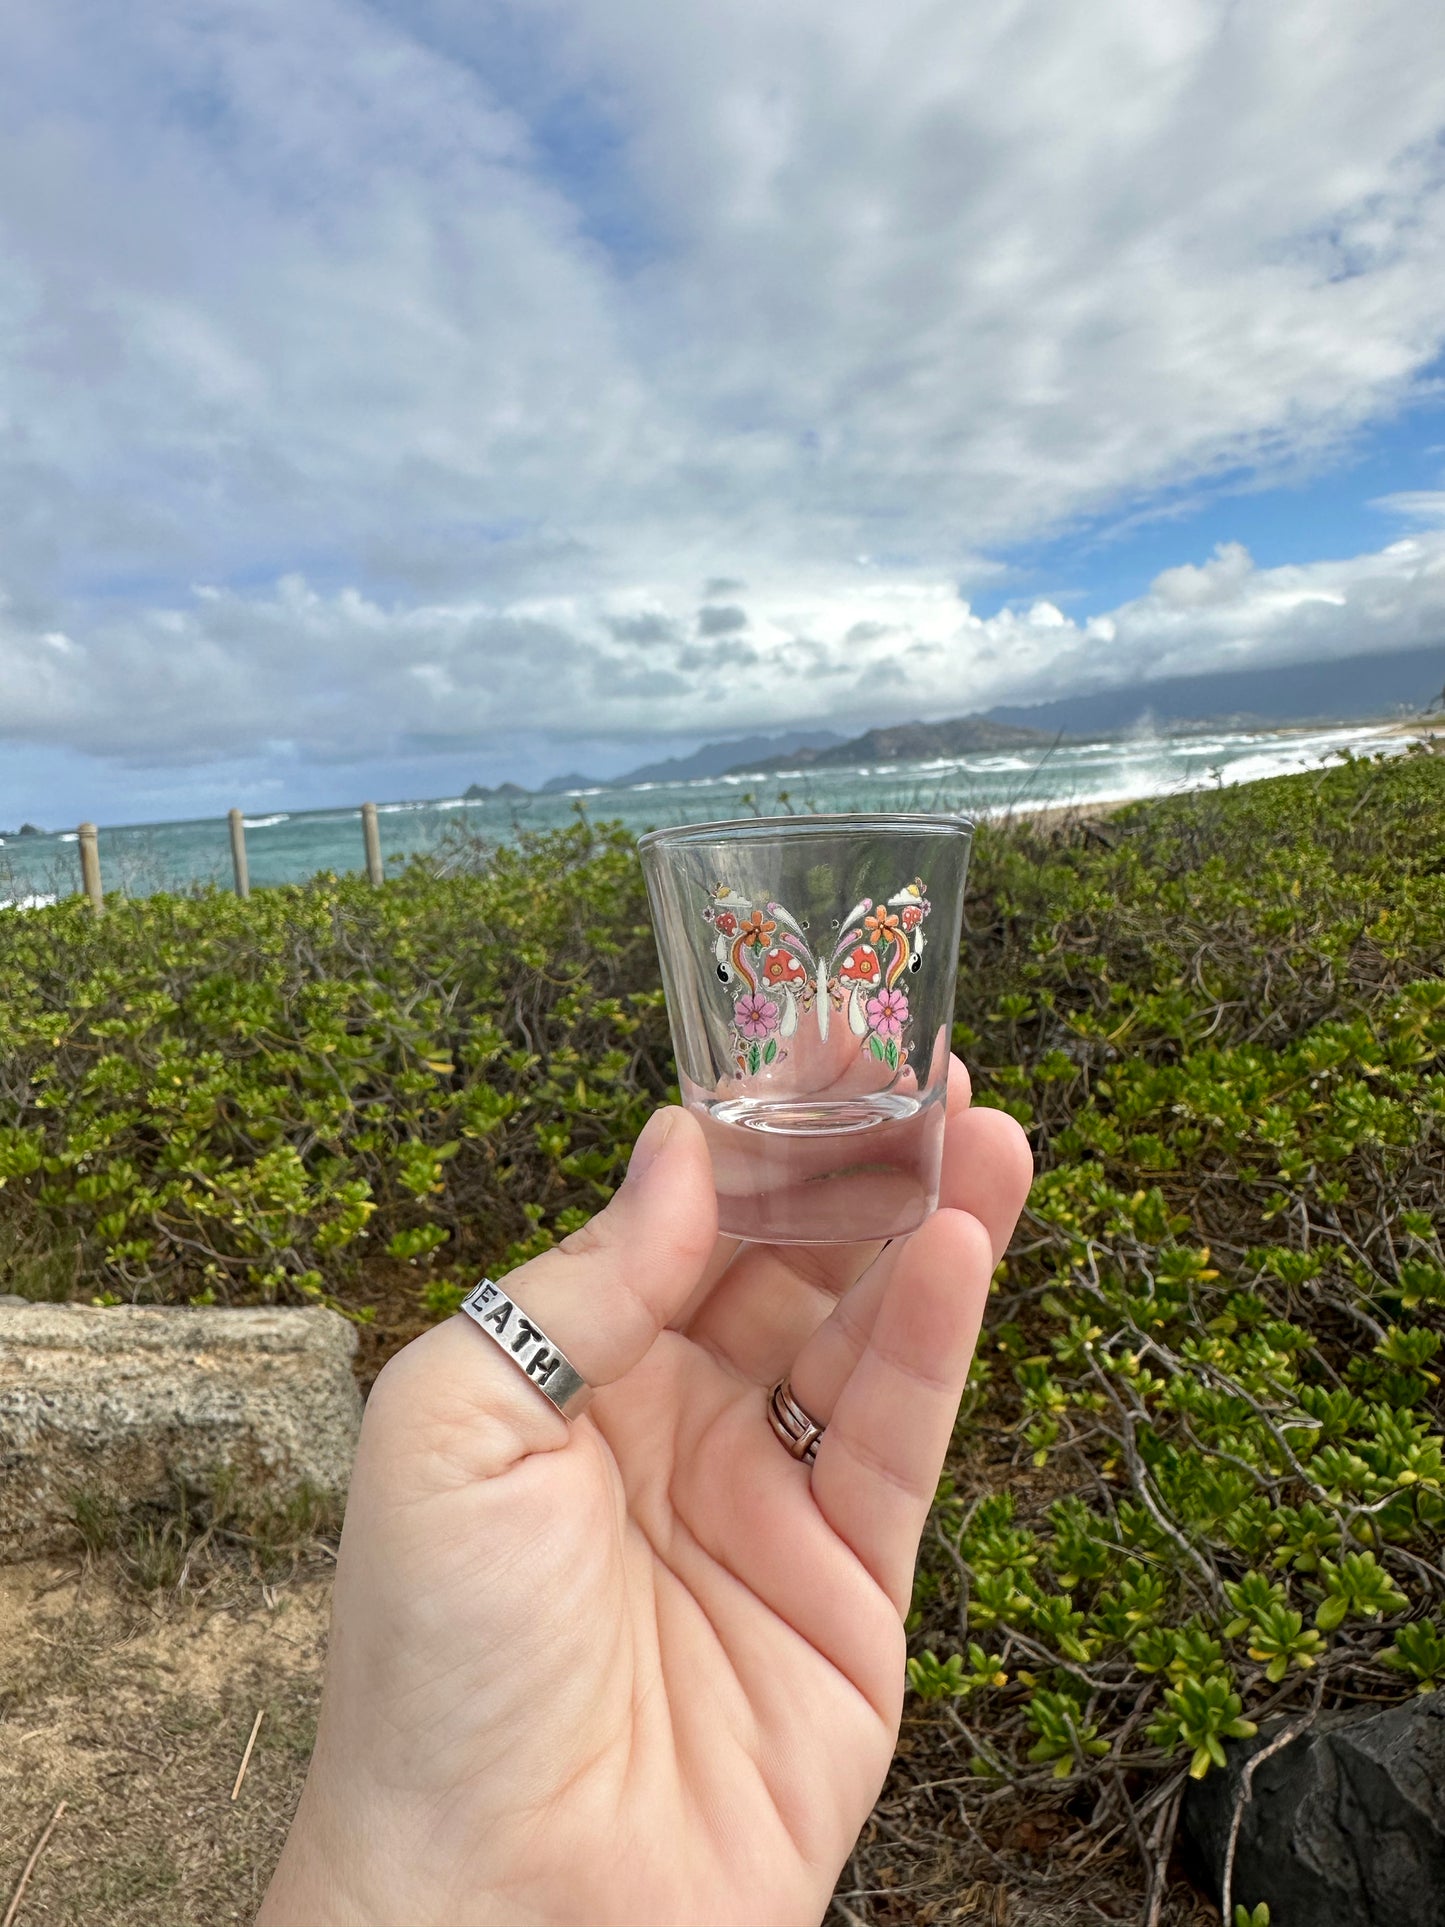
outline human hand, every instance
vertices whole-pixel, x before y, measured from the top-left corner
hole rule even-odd
[[[953,1066],[940,1209],[916,1233],[887,1247],[746,1246],[716,1241],[712,1179],[700,1128],[686,1111],[660,1111],[640,1137],[625,1185],[585,1229],[509,1276],[506,1289],[599,1391],[571,1426],[464,1316],[432,1329],[389,1362],[368,1400],[338,1560],[330,1653],[317,1742],[305,1792],[257,1927],[485,1927],[489,1923],[613,1923],[628,1927],[817,1922],[886,1775],[900,1720],[913,1563],[953,1425],[991,1278],[1026,1197],[1031,1165],[1024,1134],[1002,1112],[970,1109],[967,1073]],[[827,1426],[812,1469],[792,1459],[767,1425],[766,1394],[786,1371],[798,1402]]]

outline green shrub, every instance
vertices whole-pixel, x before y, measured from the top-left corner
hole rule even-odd
[[[1445,1326],[1445,759],[1418,754],[1128,808],[1103,823],[985,826],[978,838],[955,1017],[980,1102],[1010,1110],[1029,1130],[1041,1174],[997,1291],[922,1562],[909,1627],[917,1716],[966,1732],[990,1778],[1104,1789],[1207,1770],[1263,1717],[1431,1689],[1445,1678],[1445,1448],[1440,1365]],[[522,1262],[577,1227],[611,1194],[639,1127],[674,1078],[641,877],[628,836],[579,821],[575,829],[404,871],[382,890],[327,876],[293,889],[119,902],[98,922],[77,902],[0,919],[0,1262],[27,1293],[144,1302],[323,1301],[385,1325],[388,1344],[453,1309],[474,1277]]]
[[[0,922],[0,1250],[28,1254],[15,1276],[111,1302],[328,1302],[359,1318],[402,1297],[420,1319],[449,1311],[481,1270],[504,1271],[586,1219],[610,1194],[638,1129],[672,1077],[645,899],[630,838],[580,822],[575,828],[478,856],[469,870],[414,864],[381,890],[334,876],[240,900],[218,892],[114,902],[99,921],[77,900]]]
[[[949,1625],[987,1639],[1005,1682],[973,1693],[967,1716],[980,1770],[1027,1786],[1031,1768],[1116,1788],[1119,1770],[1204,1774],[1265,1715],[1431,1688],[1445,1680],[1445,1468],[1440,1379],[1445,1273],[1438,1223],[1445,1151],[1445,759],[1420,754],[1128,809],[1095,830],[1019,826],[980,837],[957,1013],[970,1030],[976,1097],[1026,1119],[1041,1171],[1013,1254],[1001,1269],[983,1349],[992,1369],[959,1423],[948,1512],[938,1510],[922,1563],[912,1638],[947,1661]]]

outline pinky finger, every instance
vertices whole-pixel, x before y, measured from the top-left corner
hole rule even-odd
[[[988,1231],[965,1211],[943,1210],[913,1235],[890,1277],[867,1344],[840,1393],[819,1447],[811,1481],[814,1501],[834,1532],[845,1542],[903,1617],[909,1606],[916,1553],[949,1444],[986,1302],[993,1261]]]

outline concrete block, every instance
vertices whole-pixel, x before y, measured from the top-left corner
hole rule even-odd
[[[77,1492],[126,1504],[165,1497],[178,1479],[204,1486],[229,1473],[242,1493],[283,1497],[305,1485],[338,1498],[346,1491],[362,1406],[351,1368],[357,1336],[349,1322],[330,1310],[111,1307],[20,1303],[0,1300],[0,1558],[27,1555],[65,1542]]]

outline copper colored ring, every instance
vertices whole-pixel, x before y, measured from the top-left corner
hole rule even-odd
[[[794,1458],[809,1465],[815,1462],[819,1442],[824,1434],[825,1426],[817,1421],[798,1404],[792,1393],[787,1374],[773,1386],[768,1403],[768,1419],[774,1433]]]

